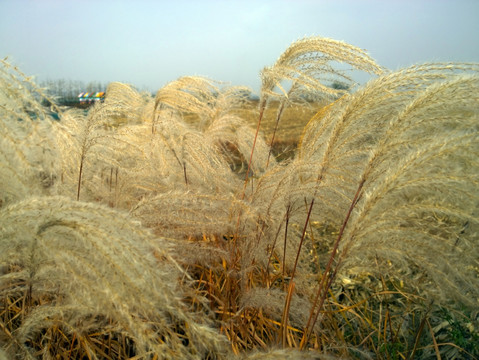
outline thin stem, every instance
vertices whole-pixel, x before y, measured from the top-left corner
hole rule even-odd
[[[286,298],[283,314],[283,320],[288,318],[289,316],[290,300],[291,300],[292,292],[294,291],[294,284],[293,282],[301,250],[304,240],[307,227],[310,217],[314,203],[314,198],[313,198],[310,205],[308,212],[307,217],[300,242],[298,249],[297,254],[291,276],[290,281],[290,287],[289,285],[288,291],[288,295]],[[292,287],[291,285],[292,283],[293,285]]]
[[[288,325],[289,312],[291,303],[291,301],[295,286],[295,283],[292,281],[290,281],[287,294],[286,296],[286,300],[281,323],[280,327],[282,343],[283,348],[287,347],[286,346],[287,331]]]
[[[286,214],[285,235],[284,236],[283,255],[283,261],[282,272],[283,278],[285,277],[286,261],[286,252],[287,238],[289,221],[291,206],[292,205],[288,205],[287,211]]]
[[[353,210],[357,203],[361,193],[365,180],[366,179],[362,179],[359,185],[355,195],[352,201],[335,243],[319,285],[318,289],[308,320],[300,345],[300,349],[304,349],[305,346],[309,339],[310,333],[313,329],[325,300],[327,292],[331,285],[337,271],[337,267],[331,276],[328,275],[331,269],[335,256],[336,258],[337,251],[345,229]],[[326,281],[328,279],[326,286],[323,291],[322,291]],[[317,306],[320,296],[319,306]],[[318,311],[315,311],[316,307]]]
[[[274,239],[274,241],[272,245],[271,251],[269,255],[268,262],[266,268],[267,274],[269,274],[269,269],[273,255],[277,240],[279,236],[282,226],[284,220],[286,220],[286,228],[289,220],[289,211],[290,205],[288,205],[287,211],[283,218],[283,222],[282,220],[280,223]],[[284,275],[284,265],[283,267],[283,277]],[[268,278],[269,280],[269,275]]]
[[[255,148],[256,143],[259,132],[260,127],[266,105],[266,99],[263,99],[260,105],[260,110],[258,122],[253,144],[250,156],[244,182],[243,194],[242,192],[241,200],[244,200],[246,188],[252,163],[253,155]]]
[[[428,319],[429,312],[430,312],[432,308],[433,302],[431,302],[428,309],[427,310],[422,319],[418,329],[416,333],[415,339],[415,343],[410,355],[407,360],[413,360],[419,344],[420,338],[424,329],[425,326]]]
[[[277,131],[280,119],[282,115],[283,110],[285,105],[285,101],[283,100],[280,105],[279,109],[278,110],[276,121],[272,136],[270,144],[270,147],[266,165],[266,169],[268,168],[270,159],[272,152],[275,135]]]
[[[247,170],[246,172],[242,194],[240,198],[242,200],[244,200],[246,192],[246,188],[248,181],[249,172],[251,167],[253,155],[257,138],[259,132],[260,126],[263,116],[266,105],[266,99],[263,99],[260,105],[260,110],[257,127],[253,144]],[[234,240],[233,247],[236,248],[236,240],[239,234],[239,230],[241,217],[242,214],[241,209],[238,214],[235,235],[233,238]]]
[[[83,153],[80,160],[80,164],[78,180],[77,191],[77,201],[79,200],[81,187],[82,175],[84,159],[84,153]]]
[[[183,166],[184,174],[185,184],[188,185],[188,181],[186,169],[186,164],[187,163],[183,162]]]
[[[294,265],[291,276],[291,280],[293,280],[299,259],[301,251],[305,236],[310,217],[314,204],[314,197],[311,201],[304,227],[303,229],[301,238],[296,257]]]

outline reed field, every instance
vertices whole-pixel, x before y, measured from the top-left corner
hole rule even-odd
[[[260,99],[251,99],[249,89],[195,76],[184,76],[160,88],[153,97],[119,81],[108,85],[105,99],[84,110],[64,107],[32,78],[4,59],[0,65],[0,359],[472,359],[479,358],[479,63],[425,63],[394,71],[384,68],[357,46],[321,37],[308,37],[292,43],[278,59],[262,70]],[[364,86],[353,83],[354,71],[371,75]]]

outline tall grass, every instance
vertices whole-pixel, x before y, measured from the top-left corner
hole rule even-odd
[[[220,335],[210,327],[206,316],[197,317],[183,301],[191,295],[196,302],[203,300],[179,288],[176,283],[187,275],[170,255],[170,245],[166,240],[152,238],[151,234],[122,213],[94,203],[85,203],[58,197],[40,198],[30,198],[4,208],[1,215],[1,259],[3,267],[2,286],[4,338],[7,344],[6,350],[22,358],[34,358],[38,356],[74,358],[93,357],[123,358],[134,354],[149,358],[153,353],[162,354],[163,358],[193,358],[206,356],[210,352],[221,354],[224,343]]]
[[[476,312],[479,300],[478,203],[479,64],[433,62],[391,72],[376,64],[362,49],[330,39],[311,37],[294,42],[272,66],[263,69],[260,99],[250,118],[244,115],[251,106],[245,87],[221,87],[213,80],[185,76],[161,88],[153,98],[119,82],[110,84],[105,102],[91,107],[87,113],[55,108],[61,121],[53,121],[41,103],[47,96],[32,80],[3,60],[0,75],[0,109],[2,137],[0,148],[0,187],[1,345],[6,356],[22,358],[312,358],[467,358],[479,355]],[[308,107],[312,104],[326,104],[310,119],[297,119],[305,124],[294,155],[279,162],[271,152],[286,109]],[[337,62],[374,76],[361,88]],[[274,124],[268,142],[262,130],[265,120]],[[278,108],[272,119],[264,119],[272,103]],[[349,84],[347,91],[331,86],[336,81]]]

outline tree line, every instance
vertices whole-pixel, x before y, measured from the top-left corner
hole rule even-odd
[[[58,104],[63,105],[71,105],[74,103],[78,102],[78,95],[83,92],[96,92],[105,91],[108,84],[97,81],[83,82],[84,81],[72,80],[60,79],[58,80],[48,80],[40,82],[40,86],[45,89],[48,94],[55,99]]]

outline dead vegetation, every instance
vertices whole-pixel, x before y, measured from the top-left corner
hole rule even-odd
[[[0,332],[1,358],[115,359],[332,358],[472,358],[479,355],[476,311],[479,299],[478,207],[478,163],[479,65],[460,63],[423,64],[391,72],[377,65],[362,49],[334,40],[317,37],[298,40],[262,73],[263,86],[257,103],[245,97],[244,87],[220,87],[213,80],[185,76],[159,90],[154,99],[125,84],[110,83],[105,101],[90,108],[88,112],[55,108],[61,120],[55,122],[41,103],[46,94],[18,69],[3,61],[0,70],[0,259],[1,269]],[[353,84],[350,75],[333,67],[338,61],[374,76],[364,87]],[[335,80],[348,84],[347,90],[330,86]]]

